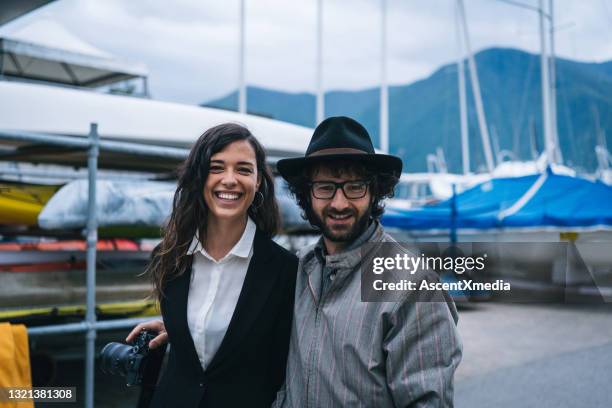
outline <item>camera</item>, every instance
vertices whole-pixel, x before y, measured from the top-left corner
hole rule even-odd
[[[149,342],[158,334],[147,331],[142,331],[130,345],[114,342],[109,343],[105,345],[100,354],[101,362],[101,368],[104,373],[126,377],[127,386],[141,385],[148,361],[149,349]]]

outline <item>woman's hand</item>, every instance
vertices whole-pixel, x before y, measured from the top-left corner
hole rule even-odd
[[[165,329],[163,321],[159,320],[152,320],[142,323],[138,324],[129,334],[126,339],[128,343],[132,341],[137,337],[140,332],[144,330],[156,332],[159,334],[149,342],[149,348],[154,349],[167,343],[168,341],[168,335]]]

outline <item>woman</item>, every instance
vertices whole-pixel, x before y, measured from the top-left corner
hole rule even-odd
[[[131,341],[142,328],[160,333],[149,345],[154,348],[168,341],[171,345],[167,367],[154,395],[151,407],[269,407],[284,380],[293,304],[297,258],[271,240],[277,229],[279,221],[278,209],[274,196],[274,182],[266,165],[264,149],[246,128],[235,124],[224,124],[207,130],[195,144],[181,170],[171,216],[161,243],[155,250],[147,272],[151,278],[161,306],[163,321],[149,322],[136,326],[126,340]]]

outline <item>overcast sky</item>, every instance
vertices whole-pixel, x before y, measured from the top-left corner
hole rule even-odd
[[[45,19],[58,21],[70,31],[94,46],[121,58],[145,63],[149,69],[151,90],[154,98],[189,103],[199,103],[231,92],[237,85],[239,0],[59,0],[4,27],[3,32]],[[315,91],[316,0],[246,0],[247,84],[294,92]],[[454,0],[388,0],[388,77],[391,84],[405,84],[426,77],[442,65],[455,61],[459,50],[455,33]],[[325,89],[361,89],[378,85],[380,74],[380,0],[324,0],[324,85]],[[559,56],[586,61],[612,61],[612,0],[555,0],[556,49]],[[534,52],[539,50],[538,21],[536,12],[515,7],[497,0],[464,0],[472,44],[475,51],[494,46],[514,47]],[[537,0],[518,0],[536,6]]]

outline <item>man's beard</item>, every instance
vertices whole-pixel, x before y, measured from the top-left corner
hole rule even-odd
[[[323,219],[314,211],[311,210],[311,223],[320,229],[324,237],[333,242],[343,242],[345,243],[354,241],[366,230],[369,224],[371,213],[371,208],[367,208],[369,209],[361,215],[361,217],[357,218],[357,213],[351,209],[340,213],[332,210],[324,209],[323,212]],[[331,228],[324,222],[328,217],[329,214],[340,215],[350,214],[356,219],[349,229],[342,231],[336,231]]]

